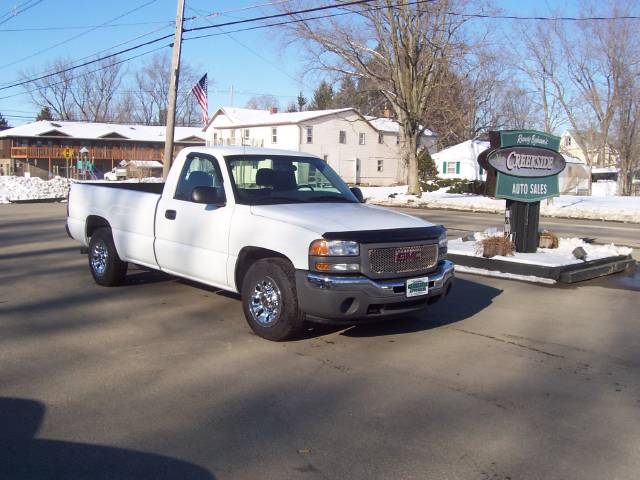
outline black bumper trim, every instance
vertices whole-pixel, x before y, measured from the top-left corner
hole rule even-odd
[[[420,274],[401,279],[383,280],[373,280],[363,276],[343,276],[318,274],[300,270],[296,271],[296,284],[300,308],[305,312],[310,320],[325,323],[355,323],[363,321],[370,321],[407,313],[418,310],[448,294],[454,274],[454,263],[445,260],[439,263],[437,270],[429,275],[429,291],[427,295],[416,297],[406,297],[405,286],[407,278],[417,278]]]

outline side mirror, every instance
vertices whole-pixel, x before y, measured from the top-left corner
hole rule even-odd
[[[205,186],[197,186],[199,187],[194,187],[191,193],[191,201],[195,203],[220,206],[225,206],[226,200],[222,187],[218,188],[211,187]]]
[[[351,187],[350,190],[356,198],[360,203],[364,203],[364,199],[363,194],[360,188],[356,187]]]

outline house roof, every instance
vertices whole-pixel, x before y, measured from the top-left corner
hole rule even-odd
[[[351,111],[362,116],[356,109],[350,108],[296,112],[286,112],[272,113],[268,110],[261,110],[223,106],[219,108],[211,118],[205,129],[209,127],[218,115],[223,114],[233,123],[227,127],[217,127],[220,128],[233,128],[253,126],[261,126],[291,124],[296,124],[325,116]]]
[[[390,118],[382,117],[366,116],[365,118],[379,131],[394,133],[399,133],[400,129],[400,124],[396,121]],[[428,136],[436,136],[436,134],[428,129],[424,129],[423,135]]]
[[[230,120],[231,125],[225,126],[219,126],[215,128],[236,128],[256,126],[282,125],[287,124],[297,124],[323,117],[346,112],[353,112],[367,122],[377,131],[398,133],[400,129],[398,122],[388,118],[379,118],[371,116],[364,116],[356,108],[349,108],[322,110],[317,110],[298,112],[288,112],[272,113],[268,110],[261,110],[223,106],[219,108],[210,120],[206,128],[210,126],[218,115],[223,114]],[[429,130],[425,130],[424,136],[435,136],[435,134]]]
[[[475,162],[479,153],[487,149],[490,145],[488,141],[483,141],[473,139],[475,140],[468,140],[456,145],[444,149],[432,155],[432,159],[440,161],[458,161],[471,160]]]
[[[1,131],[0,137],[24,137],[37,138],[50,136],[92,140],[106,139],[115,140],[125,140],[141,142],[165,142],[166,126],[153,126],[130,124],[118,124],[68,121],[50,121],[42,120]],[[205,141],[205,134],[199,127],[176,127],[174,135],[176,142],[191,142],[200,140]]]

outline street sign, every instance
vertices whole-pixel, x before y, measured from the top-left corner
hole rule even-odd
[[[554,175],[545,177],[517,177],[497,172],[496,197],[527,203],[534,202],[559,195],[559,187],[558,176]]]
[[[63,154],[64,158],[68,160],[72,158],[74,153],[73,149],[69,147],[67,147],[63,149]]]

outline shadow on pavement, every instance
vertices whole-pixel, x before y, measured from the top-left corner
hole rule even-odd
[[[203,468],[190,463],[168,457],[131,450],[62,441],[33,438],[41,425],[46,410],[43,404],[34,400],[0,397],[0,479],[24,480],[29,479],[81,479],[104,480],[109,479],[162,480],[214,480],[214,476]]]
[[[459,278],[455,278],[451,294],[437,303],[411,315],[376,323],[356,325],[344,331],[342,335],[354,337],[363,337],[389,335],[418,332],[458,322],[470,318],[491,305],[494,298],[501,294],[502,290],[490,286]]]

